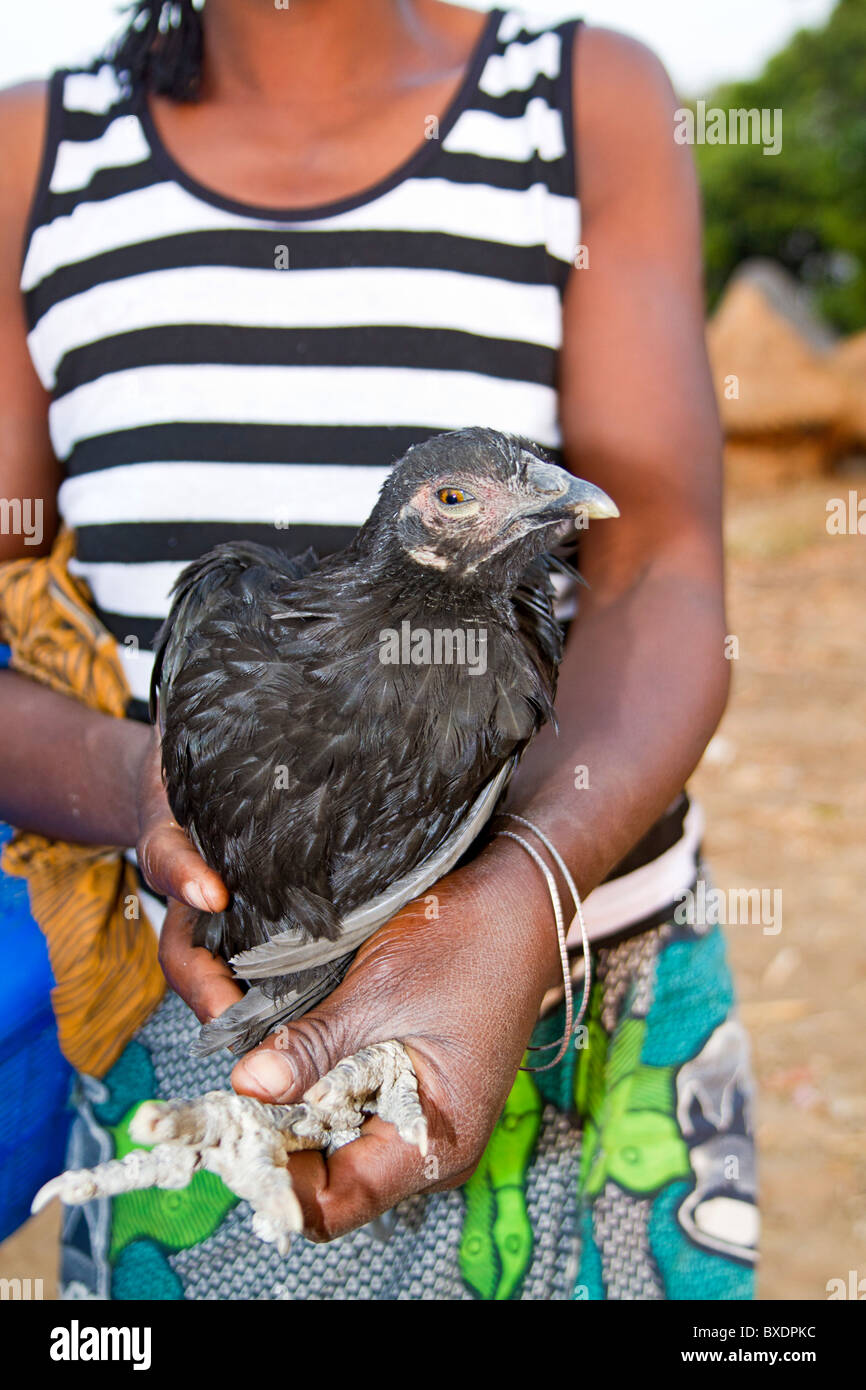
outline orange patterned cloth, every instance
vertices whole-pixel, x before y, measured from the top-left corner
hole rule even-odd
[[[18,830],[1,857],[4,872],[27,879],[31,910],[45,936],[56,985],[52,993],[61,1049],[73,1067],[97,1077],[105,1074],[162,997],[166,985],[158,963],[156,935],[143,912],[134,868],[116,847],[66,843]],[[50,555],[0,564],[0,639],[11,647],[11,668],[116,718],[124,715],[129,693],[112,638],[90,609],[88,587],[68,572],[68,561],[74,553],[74,534],[62,529]]]

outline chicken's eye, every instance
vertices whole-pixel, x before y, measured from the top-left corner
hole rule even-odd
[[[461,505],[474,500],[469,494],[458,488],[444,487],[439,489],[437,495],[441,504],[448,506],[454,506]]]

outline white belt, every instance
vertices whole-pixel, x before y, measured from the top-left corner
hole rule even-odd
[[[592,944],[621,932],[631,925],[666,909],[694,885],[696,873],[696,857],[704,832],[704,815],[699,803],[692,801],[683,823],[683,834],[676,844],[648,864],[609,882],[599,885],[582,904],[587,933]],[[538,1017],[543,1017],[562,1001],[565,993],[560,985],[548,991],[543,999]],[[571,978],[577,985],[583,980],[585,972],[583,954],[571,960]],[[581,946],[581,932],[575,915],[567,935],[569,949]]]
[[[699,803],[692,801],[683,823],[683,834],[676,844],[649,863],[599,886],[589,894],[583,904],[585,924],[591,941],[615,934],[631,925],[662,910],[674,902],[693,886],[695,878],[695,856],[703,837],[705,820]],[[568,931],[567,941],[570,948],[580,944],[580,929],[575,916]]]

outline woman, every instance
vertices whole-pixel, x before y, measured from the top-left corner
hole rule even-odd
[[[547,888],[520,845],[499,837],[440,885],[420,930],[410,906],[369,941],[343,985],[321,1006],[235,1066],[232,1085],[261,1099],[293,1100],[341,1057],[380,1037],[405,1039],[415,1063],[436,1162],[426,1164],[378,1121],[330,1160],[304,1153],[290,1164],[310,1237],[284,1261],[256,1241],[223,1192],[202,1193],[174,1224],[163,1208],[68,1217],[64,1277],[76,1292],[124,1297],[749,1298],[754,1234],[747,1074],[719,932],[676,924],[673,905],[695,881],[697,830],[681,791],[718,721],[726,698],[718,427],[704,348],[698,201],[690,155],[673,140],[675,99],[659,63],[638,44],[605,30],[540,24],[513,10],[483,15],[432,0],[299,0],[284,11],[263,0],[141,5],[114,62],[54,78],[49,94],[25,87],[4,95],[3,486],[6,496],[59,496],[59,516],[77,532],[77,565],[123,655],[133,697],[129,720],[110,720],[12,674],[0,682],[3,813],[15,825],[78,841],[135,846],[149,884],[172,899],[160,953],[171,986],[205,1020],[239,997],[228,971],[189,943],[190,908],[218,909],[226,892],[171,821],[142,714],[151,642],[178,568],[217,541],[243,533],[294,550],[339,548],[366,514],[384,470],[414,441],[462,424],[490,424],[532,437],[615,497],[622,517],[581,544],[581,569],[590,584],[571,629],[558,695],[559,737],[548,730],[528,752],[510,802],[559,847],[585,896],[607,879],[589,914],[599,968],[588,1028],[551,1072],[514,1076],[559,964]],[[79,1087],[80,1131],[104,1136],[133,1100],[225,1084],[227,1066],[186,1061],[193,1017],[170,995],[106,1077]],[[557,1013],[539,1023],[535,1042],[556,1038]],[[25,554],[9,535],[4,555]]]

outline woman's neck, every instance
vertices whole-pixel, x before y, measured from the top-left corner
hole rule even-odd
[[[479,14],[431,0],[292,0],[286,9],[276,8],[274,0],[208,0],[204,14],[205,47],[202,98],[224,104],[244,103],[276,108],[298,100],[328,102],[339,96],[384,85],[393,89],[395,72],[405,87],[446,78],[465,63],[467,36],[478,30]]]

